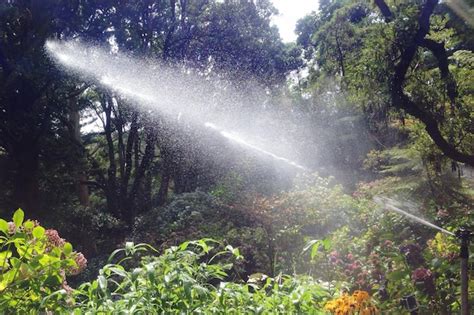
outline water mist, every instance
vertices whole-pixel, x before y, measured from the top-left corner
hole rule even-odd
[[[306,170],[306,168],[294,161],[296,155],[284,129],[286,122],[279,121],[265,113],[263,106],[268,96],[265,90],[256,84],[253,89],[238,90],[231,81],[212,78],[199,71],[184,67],[164,65],[150,60],[139,59],[95,46],[84,44],[78,41],[48,41],[45,46],[52,59],[64,69],[110,89],[125,98],[139,110],[148,114],[156,113],[169,119],[183,119],[191,124],[211,130],[228,140],[260,155],[266,156],[299,170]]]

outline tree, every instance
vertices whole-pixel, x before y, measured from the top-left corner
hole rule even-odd
[[[469,55],[469,40],[466,40],[465,30],[470,28],[452,17],[452,12],[445,6],[438,6],[438,1],[427,1],[421,6],[407,2],[396,6],[391,6],[383,1],[376,1],[381,15],[370,14],[371,9],[365,4],[345,1],[331,1],[323,4],[319,13],[313,17],[313,33],[310,37],[306,32],[311,31],[312,27],[301,28],[306,31],[300,34],[301,42],[310,46],[306,50],[316,51],[313,58],[316,66],[310,69],[309,85],[316,86],[326,76],[331,76],[342,90],[348,93],[348,98],[363,110],[372,131],[378,131],[378,125],[387,125],[390,119],[400,119],[404,123],[404,114],[419,120],[435,145],[445,156],[455,161],[473,165],[473,144],[472,116],[473,108],[472,93],[464,87],[468,81],[470,70],[459,71],[464,63],[460,57]],[[463,82],[463,87],[456,83]]]
[[[420,48],[430,52],[436,59],[441,78],[444,82],[452,113],[455,116],[463,113],[458,97],[456,82],[450,71],[449,67],[448,54],[445,48],[445,44],[429,38],[430,28],[430,19],[434,13],[435,9],[438,4],[438,0],[427,0],[419,11],[416,26],[411,34],[409,34],[403,46],[399,48],[400,52],[399,61],[394,65],[393,72],[390,79],[390,93],[392,105],[419,119],[425,126],[427,132],[437,146],[445,155],[454,160],[474,166],[474,155],[472,149],[464,150],[459,148],[454,144],[446,139],[440,126],[440,119],[435,116],[432,110],[437,104],[426,104],[424,108],[406,93],[404,87],[407,75],[411,67]],[[376,0],[375,2],[387,22],[389,22],[396,18],[387,4],[382,0]],[[396,38],[396,42],[402,42],[402,38]]]
[[[59,37],[67,27],[69,6],[59,6],[57,1],[7,1],[0,4],[0,22],[2,26],[0,30],[0,147],[5,153],[4,157],[12,171],[1,180],[11,184],[8,206],[16,207],[21,206],[40,219],[45,214],[41,213],[42,175],[48,163],[44,163],[48,158],[53,161],[56,157],[67,162],[62,165],[71,163],[77,153],[77,149],[69,131],[71,124],[68,118],[70,101],[82,90],[73,83],[67,80],[56,69],[43,51],[45,40],[50,37]],[[68,142],[67,149],[61,147]]]
[[[83,31],[75,31],[89,40],[113,41],[114,49],[152,58],[182,68],[190,69],[204,76],[220,76],[225,83],[228,78],[236,85],[251,85],[255,81],[269,89],[284,85],[285,74],[298,65],[299,58],[294,47],[285,46],[279,38],[276,27],[270,27],[270,17],[275,11],[268,1],[255,2],[251,1],[181,1],[103,2],[97,5],[101,8],[94,16],[87,3],[81,13],[93,16]],[[98,187],[105,195],[108,212],[132,225],[136,215],[158,205],[164,204],[171,189],[176,193],[190,192],[199,187],[210,187],[212,174],[219,173],[217,164],[208,158],[201,133],[185,123],[168,121],[157,114],[152,117],[126,105],[127,101],[112,91],[107,91],[93,85],[83,97],[84,102],[94,110],[103,124],[103,133],[94,140],[105,145],[105,152],[99,149],[89,156],[94,166],[94,180],[86,181],[91,187]]]

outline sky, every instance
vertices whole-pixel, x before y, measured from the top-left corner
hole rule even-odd
[[[280,34],[284,42],[290,42],[296,40],[296,35],[294,32],[295,27],[298,20],[311,12],[316,10],[318,6],[318,0],[271,0],[280,13],[279,16],[273,18],[273,22],[277,25],[280,31]]]

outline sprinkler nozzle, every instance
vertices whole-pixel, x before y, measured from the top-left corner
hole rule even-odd
[[[468,253],[468,248],[470,240],[470,239],[473,235],[473,234],[469,229],[465,227],[461,227],[455,234],[457,238],[461,239],[460,257],[463,258],[468,259],[469,254]]]
[[[455,232],[455,236],[460,239],[463,240],[469,240],[473,235],[473,233],[466,227],[461,227],[460,229]]]

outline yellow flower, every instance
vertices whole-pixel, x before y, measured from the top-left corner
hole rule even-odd
[[[324,309],[330,312],[335,315],[372,315],[379,314],[378,310],[371,302],[369,293],[365,291],[357,290],[351,296],[345,293],[340,297],[330,301],[326,302]]]

